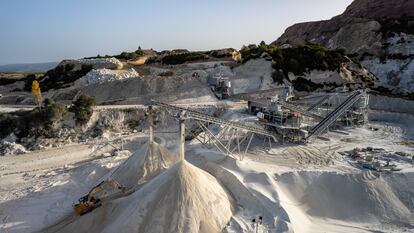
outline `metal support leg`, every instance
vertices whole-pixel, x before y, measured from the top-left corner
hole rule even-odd
[[[180,142],[179,149],[180,160],[183,161],[185,160],[185,126],[184,121],[185,120],[181,119],[179,121],[180,127],[179,125]]]
[[[153,127],[152,123],[150,123],[149,130],[149,143],[152,144],[153,144],[154,140]]]

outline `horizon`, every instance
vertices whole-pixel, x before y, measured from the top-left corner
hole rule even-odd
[[[226,48],[240,49],[242,45],[256,44],[262,41],[270,43],[280,37],[287,27],[297,23],[311,21],[326,20],[342,13],[353,0],[342,0],[338,1],[320,0],[313,1],[297,0],[288,2],[280,1],[264,0],[259,3],[246,0],[230,0],[223,2],[216,0],[205,2],[199,1],[187,2],[183,0],[164,2],[157,0],[149,2],[145,1],[138,2],[130,0],[125,1],[121,4],[106,0],[93,0],[86,2],[79,0],[68,1],[60,0],[27,1],[21,0],[0,2],[0,27],[4,30],[0,36],[2,42],[0,46],[0,65],[41,63],[58,62],[64,59],[76,59],[84,57],[100,55],[114,55],[126,51],[134,51],[140,46],[144,49],[152,48],[158,51],[176,49],[185,49],[197,51]]]

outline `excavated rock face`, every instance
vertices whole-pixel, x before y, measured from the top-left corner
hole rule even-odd
[[[410,92],[414,92],[414,65],[413,61],[414,55],[414,1],[408,0],[398,0],[394,1],[382,0],[355,0],[346,10],[343,14],[335,17],[330,20],[297,24],[290,27],[284,33],[275,43],[281,46],[288,44],[292,46],[299,46],[304,44],[308,41],[321,44],[332,49],[341,48],[345,48],[349,54],[353,55],[354,60],[359,60],[368,70],[379,78],[380,82],[378,85],[386,88],[398,94]]]
[[[347,17],[370,18],[374,19],[385,18],[399,18],[404,15],[409,16],[414,16],[414,1],[408,0],[392,0],[394,1],[386,0],[356,0],[348,7],[343,15]]]

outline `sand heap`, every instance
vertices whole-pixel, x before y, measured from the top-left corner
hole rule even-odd
[[[123,196],[131,193],[135,191],[148,181],[172,166],[176,163],[176,156],[169,153],[167,149],[154,142],[144,144],[141,148],[135,152],[115,170],[102,180],[112,180],[123,187],[120,189],[115,187],[109,183],[105,183],[102,190],[94,194],[94,198],[98,198],[102,200],[109,199],[113,199],[114,197]]]
[[[105,203],[99,208],[88,214],[75,219],[74,221],[59,229],[58,232],[66,233],[73,232],[83,233],[84,232],[108,232],[128,233],[132,232],[147,233],[178,233],[182,232],[191,233],[208,233],[221,232],[229,221],[232,215],[232,201],[225,191],[213,176],[198,168],[182,160],[176,164],[165,172],[159,175],[144,185],[137,191],[129,196]]]
[[[412,212],[412,202],[411,198],[414,194],[413,183],[414,173],[394,173],[383,175],[379,177],[375,173],[370,171],[356,174],[344,174],[333,172],[314,172],[300,171],[302,172],[285,173],[277,177],[279,192],[282,198],[282,205],[288,214],[295,232],[340,232],[333,221],[346,221],[349,226],[353,224],[371,225],[375,225],[379,226],[385,224],[403,227],[408,227],[412,229],[414,222],[414,215]],[[332,227],[330,230],[326,227]]]

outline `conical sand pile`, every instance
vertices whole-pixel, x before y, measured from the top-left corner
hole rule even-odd
[[[168,152],[164,147],[154,142],[152,143],[147,143],[140,149],[134,153],[125,161],[111,174],[105,180],[110,180],[114,181],[121,186],[120,188],[116,187],[110,182],[101,184],[102,189],[94,194],[94,198],[104,200],[128,194],[133,192],[137,189],[144,183],[167,169],[176,163],[176,157]]]
[[[232,216],[232,202],[231,198],[215,178],[208,173],[184,161],[180,161],[164,172],[154,177],[131,195],[103,203],[102,206],[87,214],[73,219],[69,223],[61,224],[57,232],[67,233],[72,232],[83,233],[106,232],[131,233],[129,232],[150,233],[210,233],[221,232]],[[147,154],[140,163],[143,169],[139,176],[141,181],[147,179],[164,167],[159,153],[167,152],[161,147],[155,144],[155,148],[149,149],[154,156],[158,154],[158,159]],[[132,167],[126,166],[127,171]]]
[[[200,169],[184,161],[177,164],[168,171],[160,176],[150,186],[154,185],[154,190],[152,193],[154,200],[147,205],[149,207],[142,222],[138,228],[138,232],[149,232],[153,233],[160,232],[201,232],[208,233],[221,232],[232,216],[232,205],[228,195],[214,177]]]

